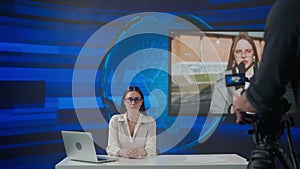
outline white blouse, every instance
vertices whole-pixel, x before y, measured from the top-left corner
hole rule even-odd
[[[108,145],[106,149],[107,154],[114,156],[119,156],[118,153],[121,148],[125,149],[132,146],[139,149],[143,148],[147,152],[147,156],[156,156],[156,123],[153,117],[143,115],[141,112],[137,121],[134,131],[133,138],[130,134],[130,132],[127,117],[127,112],[122,114],[113,115],[109,123]]]

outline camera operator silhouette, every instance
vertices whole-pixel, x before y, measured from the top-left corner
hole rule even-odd
[[[286,112],[282,97],[285,92],[285,86],[290,82],[295,96],[297,113],[299,113],[300,99],[300,72],[299,68],[300,62],[300,12],[299,8],[300,4],[300,0],[277,0],[270,11],[267,18],[264,37],[265,45],[263,54],[260,66],[247,89],[239,89],[233,92],[233,109],[236,113],[236,123],[241,124],[247,123],[249,121],[244,117],[248,114],[244,112],[255,112],[255,120],[253,132],[255,137],[256,149],[252,153],[248,168],[275,168],[274,157],[277,156],[281,161],[285,168],[299,168],[297,156],[293,149],[291,155],[292,161],[287,159],[278,146],[279,138],[282,133],[284,128],[289,128],[290,121],[282,121],[282,115]],[[293,148],[292,143],[290,143],[290,148]]]

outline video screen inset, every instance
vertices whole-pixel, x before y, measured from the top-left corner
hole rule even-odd
[[[188,116],[214,114],[229,114],[228,107],[232,101],[231,95],[235,87],[231,86],[227,87],[225,83],[225,74],[231,74],[238,73],[238,64],[242,62],[245,63],[246,72],[245,73],[246,78],[251,78],[258,67],[260,62],[263,50],[265,44],[263,40],[264,31],[204,31],[204,32],[189,30],[173,30],[169,32],[171,38],[169,40],[169,90],[169,116]],[[246,83],[245,87],[250,84]]]

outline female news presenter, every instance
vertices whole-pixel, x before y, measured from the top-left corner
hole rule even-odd
[[[122,101],[120,110],[121,114],[113,115],[110,121],[109,126],[108,145],[106,149],[108,155],[125,157],[132,158],[139,158],[147,156],[147,157],[156,155],[156,124],[155,119],[151,117],[146,115],[146,111],[144,103],[144,96],[142,92],[138,87],[134,86],[130,86],[123,95]]]

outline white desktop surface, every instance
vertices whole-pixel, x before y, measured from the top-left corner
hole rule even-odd
[[[204,155],[159,155],[152,158],[144,159],[132,159],[124,158],[120,157],[118,161],[114,162],[102,163],[98,164],[68,160],[67,158],[64,159],[55,166],[56,169],[105,169],[135,169],[139,168],[148,169],[205,169],[246,169],[248,163],[246,159],[238,155],[234,154],[208,154]]]

